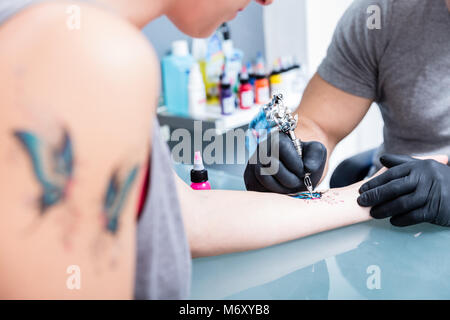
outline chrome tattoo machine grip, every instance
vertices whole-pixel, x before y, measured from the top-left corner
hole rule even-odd
[[[283,100],[283,94],[278,94],[273,96],[272,101],[264,107],[264,111],[266,115],[267,120],[274,123],[278,128],[282,132],[288,135],[292,141],[297,152],[301,159],[303,155],[302,150],[302,143],[300,139],[296,137],[295,130],[298,124],[298,115],[293,116],[288,108],[284,105]],[[310,173],[306,173],[304,179],[304,183],[312,197],[313,189],[312,183],[310,177]]]

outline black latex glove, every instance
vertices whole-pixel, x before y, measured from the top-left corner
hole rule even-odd
[[[450,226],[450,167],[433,160],[418,160],[407,156],[385,155],[380,160],[383,165],[390,169],[361,186],[360,190],[361,194],[357,201],[361,206],[372,207],[370,213],[373,218],[380,219],[391,217],[390,222],[396,226],[407,226],[427,222],[443,226]]]
[[[269,134],[267,141],[259,144],[255,153],[251,158],[248,163],[244,174],[244,178],[247,190],[262,192],[272,192],[284,194],[294,193],[307,190],[304,181],[305,172],[311,173],[311,181],[314,187],[318,184],[322,176],[326,162],[327,156],[327,151],[324,145],[318,142],[302,142],[303,160],[298,154],[291,139],[285,133],[279,133],[275,131]],[[271,175],[266,175],[262,174],[267,167],[278,165],[280,170]],[[272,143],[275,148],[279,147],[279,155],[277,158],[272,151]],[[270,156],[270,164],[267,165],[269,159],[259,158],[260,154]],[[270,142],[274,139],[274,143]]]

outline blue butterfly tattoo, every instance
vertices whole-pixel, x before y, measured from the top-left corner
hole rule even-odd
[[[17,131],[13,134],[21,143],[31,160],[34,173],[42,189],[42,194],[39,199],[39,205],[41,216],[51,207],[61,202],[66,198],[69,186],[72,180],[73,174],[73,148],[71,139],[67,131],[64,131],[63,140],[59,146],[51,146],[42,142],[37,136],[30,132],[24,131]]]
[[[138,166],[135,166],[129,173],[125,180],[121,183],[119,180],[117,171],[113,174],[108,184],[107,190],[104,199],[104,215],[106,219],[106,228],[108,232],[114,234],[118,231],[119,223],[119,218],[129,192],[137,175],[138,171]]]

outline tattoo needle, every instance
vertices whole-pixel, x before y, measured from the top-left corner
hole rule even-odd
[[[312,199],[313,196],[313,187],[310,177],[310,173],[306,173],[304,179],[304,183],[308,190]]]

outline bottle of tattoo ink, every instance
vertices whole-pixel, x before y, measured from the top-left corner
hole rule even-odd
[[[200,150],[195,152],[194,161],[194,167],[191,171],[190,176],[191,174],[191,188],[195,190],[211,190],[211,188],[210,184],[208,180],[208,173],[206,169],[204,168]]]
[[[224,73],[220,84],[220,93],[221,111],[222,115],[229,115],[233,114],[236,108],[236,102],[231,85],[231,81],[227,74],[228,73]]]
[[[255,74],[255,82],[254,86],[255,96],[255,103],[260,105],[264,105],[270,101],[270,84],[268,78],[266,74],[266,70],[265,63],[262,53],[258,53],[257,61],[256,65]]]
[[[268,103],[270,100],[270,86],[269,81],[264,71],[260,70],[256,75],[255,88],[255,100],[256,104],[258,104],[262,105]]]
[[[239,76],[240,83],[239,92],[239,103],[240,109],[250,109],[253,107],[254,103],[254,93],[252,85],[249,82],[249,75],[248,75],[246,67],[244,66],[240,75]]]
[[[280,94],[280,93],[285,95],[286,94],[283,81],[282,72],[279,60],[277,59],[274,63],[273,69],[271,74],[269,78],[271,93],[272,96]]]

